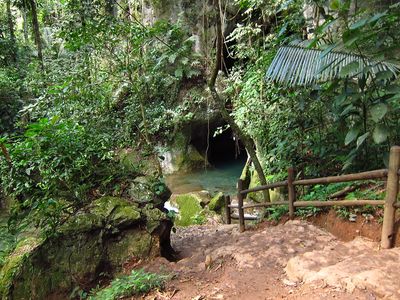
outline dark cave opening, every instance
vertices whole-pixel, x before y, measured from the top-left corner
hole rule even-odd
[[[223,167],[230,164],[239,162],[244,164],[247,158],[247,154],[243,145],[234,135],[230,127],[227,128],[226,123],[218,122],[209,126],[206,124],[202,126],[197,126],[192,130],[191,141],[190,143],[203,155],[207,155],[207,159],[211,166],[216,168]],[[217,130],[218,134],[214,134]]]

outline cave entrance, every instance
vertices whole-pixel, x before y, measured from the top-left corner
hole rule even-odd
[[[197,127],[192,132],[191,144],[204,156],[207,156],[207,159],[210,165],[218,169],[226,167],[233,164],[238,165],[239,163],[243,167],[247,158],[247,154],[244,146],[234,135],[231,128],[227,127],[225,123],[218,122],[215,124],[207,125],[201,129]]]

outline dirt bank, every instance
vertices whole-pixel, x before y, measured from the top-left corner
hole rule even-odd
[[[274,226],[267,224],[240,234],[236,225],[196,226],[178,229],[173,238],[173,245],[180,253],[180,260],[176,262],[169,262],[164,259],[158,259],[146,265],[146,269],[157,272],[167,272],[175,274],[175,278],[169,283],[165,291],[149,295],[146,299],[319,299],[375,299],[379,298],[396,299],[400,296],[397,286],[400,279],[400,274],[390,274],[389,270],[400,268],[400,249],[378,251],[378,244],[361,238],[351,242],[342,241],[326,231],[304,221],[295,220]]]

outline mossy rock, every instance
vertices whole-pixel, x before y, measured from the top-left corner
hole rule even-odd
[[[124,263],[134,260],[157,256],[161,254],[160,245],[166,242],[162,237],[168,237],[171,226],[165,225],[168,221],[165,215],[159,210],[150,205],[141,208],[125,199],[113,197],[102,197],[80,211],[63,225],[55,236],[42,240],[34,238],[27,239],[19,243],[0,270],[0,291],[1,299],[47,299],[57,295],[56,299],[66,299],[68,294],[78,286],[85,288],[96,285],[100,274],[106,273],[113,274],[120,271]]]
[[[208,205],[209,209],[216,212],[220,212],[224,206],[224,194],[221,192],[219,192],[213,197]]]
[[[272,202],[281,200],[283,196],[281,192],[281,189],[278,188],[269,190],[270,199]],[[248,198],[254,201],[259,203],[264,202],[264,196],[262,191],[258,191],[260,192],[253,192],[248,194],[247,197]],[[253,170],[251,173],[250,181],[249,186],[250,189],[261,185],[257,172]]]
[[[141,152],[134,149],[126,148],[128,149],[122,149],[118,154],[120,161],[121,167],[127,171],[136,174],[143,174],[149,176],[156,176],[158,172],[159,164],[156,157],[150,154],[146,156],[140,155]]]
[[[205,221],[204,213],[200,203],[202,201],[200,197],[194,193],[178,195],[171,200],[172,204],[176,206],[179,210],[179,214],[175,220],[175,226],[187,226],[202,223]]]
[[[0,270],[0,293],[1,299],[10,299],[10,294],[14,279],[18,274],[20,272],[24,262],[29,256],[33,250],[41,244],[42,240],[38,238],[34,237],[30,237],[20,241],[17,245],[13,252],[9,255],[4,265]]]
[[[208,166],[208,163],[203,156],[199,153],[197,149],[191,145],[189,145],[186,151],[177,154],[174,160],[177,167],[177,170],[181,172],[189,172],[194,170],[201,169],[206,163]]]
[[[146,219],[146,228],[149,233],[153,233],[160,225],[161,222],[164,221],[169,220],[166,214],[158,209],[154,209],[153,205],[152,204],[148,204],[141,210]]]
[[[115,197],[102,197],[93,202],[84,210],[82,210],[77,213],[71,218],[60,228],[60,232],[65,234],[68,233],[73,233],[86,232],[91,230],[100,229],[107,225],[107,226],[118,227],[128,226],[141,220],[141,214],[137,204],[133,203],[121,198]]]

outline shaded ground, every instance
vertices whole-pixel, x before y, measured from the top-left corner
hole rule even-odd
[[[173,239],[174,248],[179,250],[182,259],[175,263],[160,258],[147,265],[147,269],[154,272],[170,272],[177,275],[168,285],[165,292],[148,295],[146,299],[298,299],[377,299],[381,298],[392,299],[400,299],[400,289],[398,285],[400,275],[397,271],[400,266],[400,249],[386,250],[378,250],[378,244],[361,238],[348,242],[340,241],[332,235],[306,222],[297,220],[274,226],[267,226],[240,234],[236,225],[198,226],[179,228]]]

